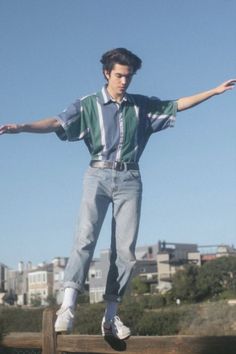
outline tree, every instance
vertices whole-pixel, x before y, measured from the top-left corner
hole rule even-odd
[[[0,322],[0,345],[2,341],[5,334],[5,330],[3,322]]]
[[[16,303],[17,299],[17,295],[11,290],[4,296],[4,302],[10,305],[14,305]]]
[[[196,299],[196,280],[198,276],[199,272],[199,267],[195,265],[189,264],[184,266],[183,270],[178,270],[174,275],[172,281],[172,288],[171,292],[173,298],[178,299],[185,301],[195,301]]]
[[[53,307],[57,305],[57,300],[55,296],[51,294],[52,295],[48,295],[46,301],[50,307]]]
[[[132,293],[137,294],[139,295],[144,294],[149,292],[149,288],[148,284],[143,281],[139,276],[137,276],[133,278],[131,282]]]
[[[217,297],[224,291],[232,291],[236,293],[236,257],[230,256],[232,257],[221,257],[206,263],[201,267],[197,280],[196,286],[198,299],[201,300],[208,298]]]
[[[33,307],[37,307],[41,306],[42,302],[42,300],[40,294],[32,294],[31,299],[31,304]]]

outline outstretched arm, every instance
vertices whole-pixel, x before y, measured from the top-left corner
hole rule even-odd
[[[236,83],[236,79],[232,79],[227,81],[216,87],[208,91],[205,91],[195,95],[187,97],[184,97],[177,100],[177,107],[178,111],[180,111],[188,109],[193,107],[203,102],[216,95],[222,94],[226,91],[233,89]]]
[[[55,132],[60,126],[60,125],[59,121],[55,118],[47,118],[45,119],[39,120],[31,123],[21,124],[8,124],[0,126],[0,135],[3,134],[14,134],[23,132],[32,133],[48,133]]]

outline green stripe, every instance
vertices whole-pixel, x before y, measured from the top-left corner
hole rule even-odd
[[[137,120],[138,120],[134,107],[130,106],[126,106],[125,105],[123,114],[124,134],[124,139],[123,146],[121,152],[121,160],[124,161],[129,161],[133,159],[135,146],[137,143],[137,127],[138,129]]]
[[[90,139],[92,146],[97,148],[91,151],[92,158],[97,159],[99,156],[98,152],[101,150],[101,134],[99,122],[98,115],[97,103],[96,96],[89,96],[82,100],[83,111],[82,114],[86,120],[87,117],[87,125],[90,131]]]

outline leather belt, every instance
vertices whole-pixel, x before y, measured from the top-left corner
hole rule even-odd
[[[138,163],[132,162],[128,162],[110,161],[104,161],[92,160],[90,163],[90,167],[106,169],[113,169],[117,171],[132,170],[139,170],[139,166]]]

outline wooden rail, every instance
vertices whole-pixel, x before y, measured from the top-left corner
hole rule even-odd
[[[41,349],[43,354],[60,354],[64,352],[86,354],[90,353],[99,354],[110,354],[120,352],[124,352],[127,354],[213,354],[236,354],[236,336],[147,336],[134,336],[125,341],[118,340],[111,337],[103,338],[102,336],[88,335],[56,335],[53,328],[55,317],[55,312],[50,309],[46,309],[43,314],[43,322],[42,333],[12,333],[5,336],[0,346],[0,348],[22,348]]]

